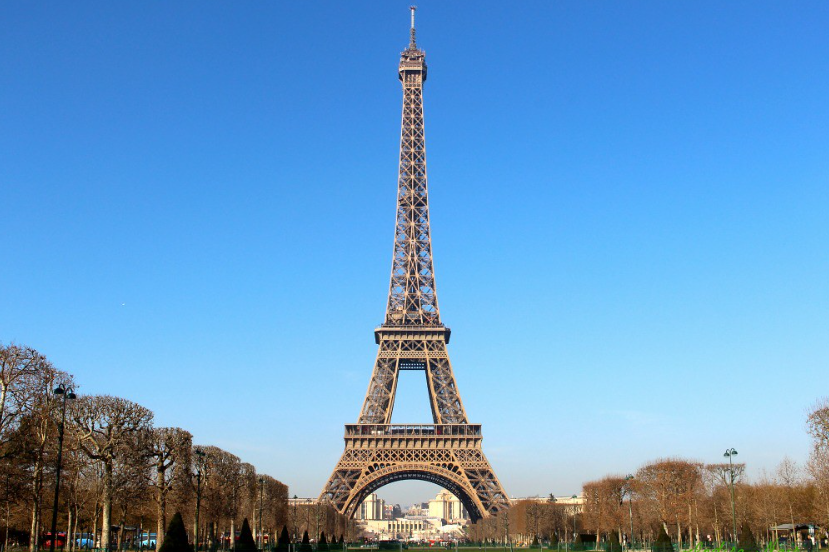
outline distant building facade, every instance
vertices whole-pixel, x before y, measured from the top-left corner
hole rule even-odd
[[[553,503],[558,505],[572,507],[578,513],[582,513],[585,502],[585,498],[583,494],[566,496],[558,496],[550,494],[545,496],[517,497],[510,498],[511,505],[524,501],[544,503]]]
[[[448,523],[463,522],[469,518],[469,516],[462,504],[460,500],[451,493],[447,491],[442,491],[433,499],[428,502],[428,518],[436,518],[444,520]]]
[[[381,520],[385,519],[385,501],[378,497],[376,493],[372,493],[365,499],[355,513],[355,519],[360,520]]]
[[[377,515],[381,510],[386,516],[376,517],[357,517],[360,526],[366,534],[378,540],[400,539],[405,540],[419,540],[440,538],[458,539],[464,537],[463,525],[467,523],[469,516],[459,499],[447,491],[442,491],[433,499],[427,502],[414,504],[403,514],[399,505],[389,505],[375,495],[370,495],[356,512],[356,516],[366,516]]]

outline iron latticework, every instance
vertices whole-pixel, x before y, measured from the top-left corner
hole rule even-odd
[[[375,330],[375,340],[379,347],[374,369],[357,425],[346,425],[345,451],[321,495],[320,500],[330,501],[340,512],[351,515],[367,495],[390,482],[405,479],[420,479],[437,483],[459,497],[474,521],[508,507],[508,498],[482,451],[480,425],[469,424],[446,349],[452,332],[440,322],[431,247],[422,91],[427,71],[424,52],[416,46],[413,7],[411,37],[408,48],[402,52],[398,73],[403,87],[403,100],[395,236],[388,301],[384,323]],[[390,425],[400,370],[425,370],[434,425]]]

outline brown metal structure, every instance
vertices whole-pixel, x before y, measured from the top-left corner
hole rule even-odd
[[[351,516],[368,495],[388,483],[406,479],[426,480],[446,488],[462,501],[473,522],[509,507],[509,500],[481,448],[481,426],[469,423],[460,397],[447,350],[451,331],[441,323],[435,285],[430,232],[422,91],[427,72],[424,52],[416,46],[413,6],[410,45],[401,55],[398,75],[404,89],[395,234],[389,294],[384,324],[375,330],[375,340],[379,347],[374,369],[357,424],[345,426],[345,451],[320,496],[320,500],[332,503],[341,513]],[[391,425],[398,375],[400,370],[425,370],[434,425]]]

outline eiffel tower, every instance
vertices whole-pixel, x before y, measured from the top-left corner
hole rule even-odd
[[[457,386],[447,351],[451,330],[441,323],[435,286],[429,220],[422,90],[427,73],[425,53],[416,46],[414,20],[415,10],[412,6],[410,44],[401,54],[399,77],[403,87],[403,105],[395,234],[390,286],[385,321],[374,332],[379,350],[358,423],[345,425],[345,450],[318,500],[330,503],[340,512],[350,517],[369,494],[389,483],[409,479],[429,481],[447,489],[461,500],[473,522],[508,508],[510,501],[482,450],[481,425],[469,423]],[[426,372],[433,424],[390,424],[400,370],[422,370]]]

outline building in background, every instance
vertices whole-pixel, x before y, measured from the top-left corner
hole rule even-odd
[[[459,499],[451,493],[444,490],[439,493],[436,497],[428,502],[428,518],[434,518],[441,519],[448,523],[460,522],[462,524],[470,517]]]
[[[519,497],[519,498],[514,497],[510,498],[510,504],[514,505],[520,502],[529,502],[552,503],[563,506],[573,507],[577,513],[582,513],[584,508],[585,500],[584,495],[581,493],[577,495],[563,496],[558,496],[551,494],[544,496]]]
[[[355,513],[355,519],[362,520],[381,520],[385,519],[385,501],[378,497],[376,493],[372,493],[364,500]]]
[[[428,503],[414,503],[405,513],[405,517],[408,519],[423,519],[428,517]]]
[[[367,537],[380,541],[387,540],[460,540],[466,536],[463,526],[469,522],[469,516],[459,499],[447,491],[441,491],[435,498],[427,502],[414,504],[403,514],[399,505],[387,505],[375,495],[370,495],[357,511],[357,515],[371,515],[378,510],[378,504],[382,504],[381,510],[385,512],[386,517],[358,517],[358,525]]]
[[[391,520],[403,517],[402,510],[399,504],[385,504],[384,509],[384,514],[383,519]]]

